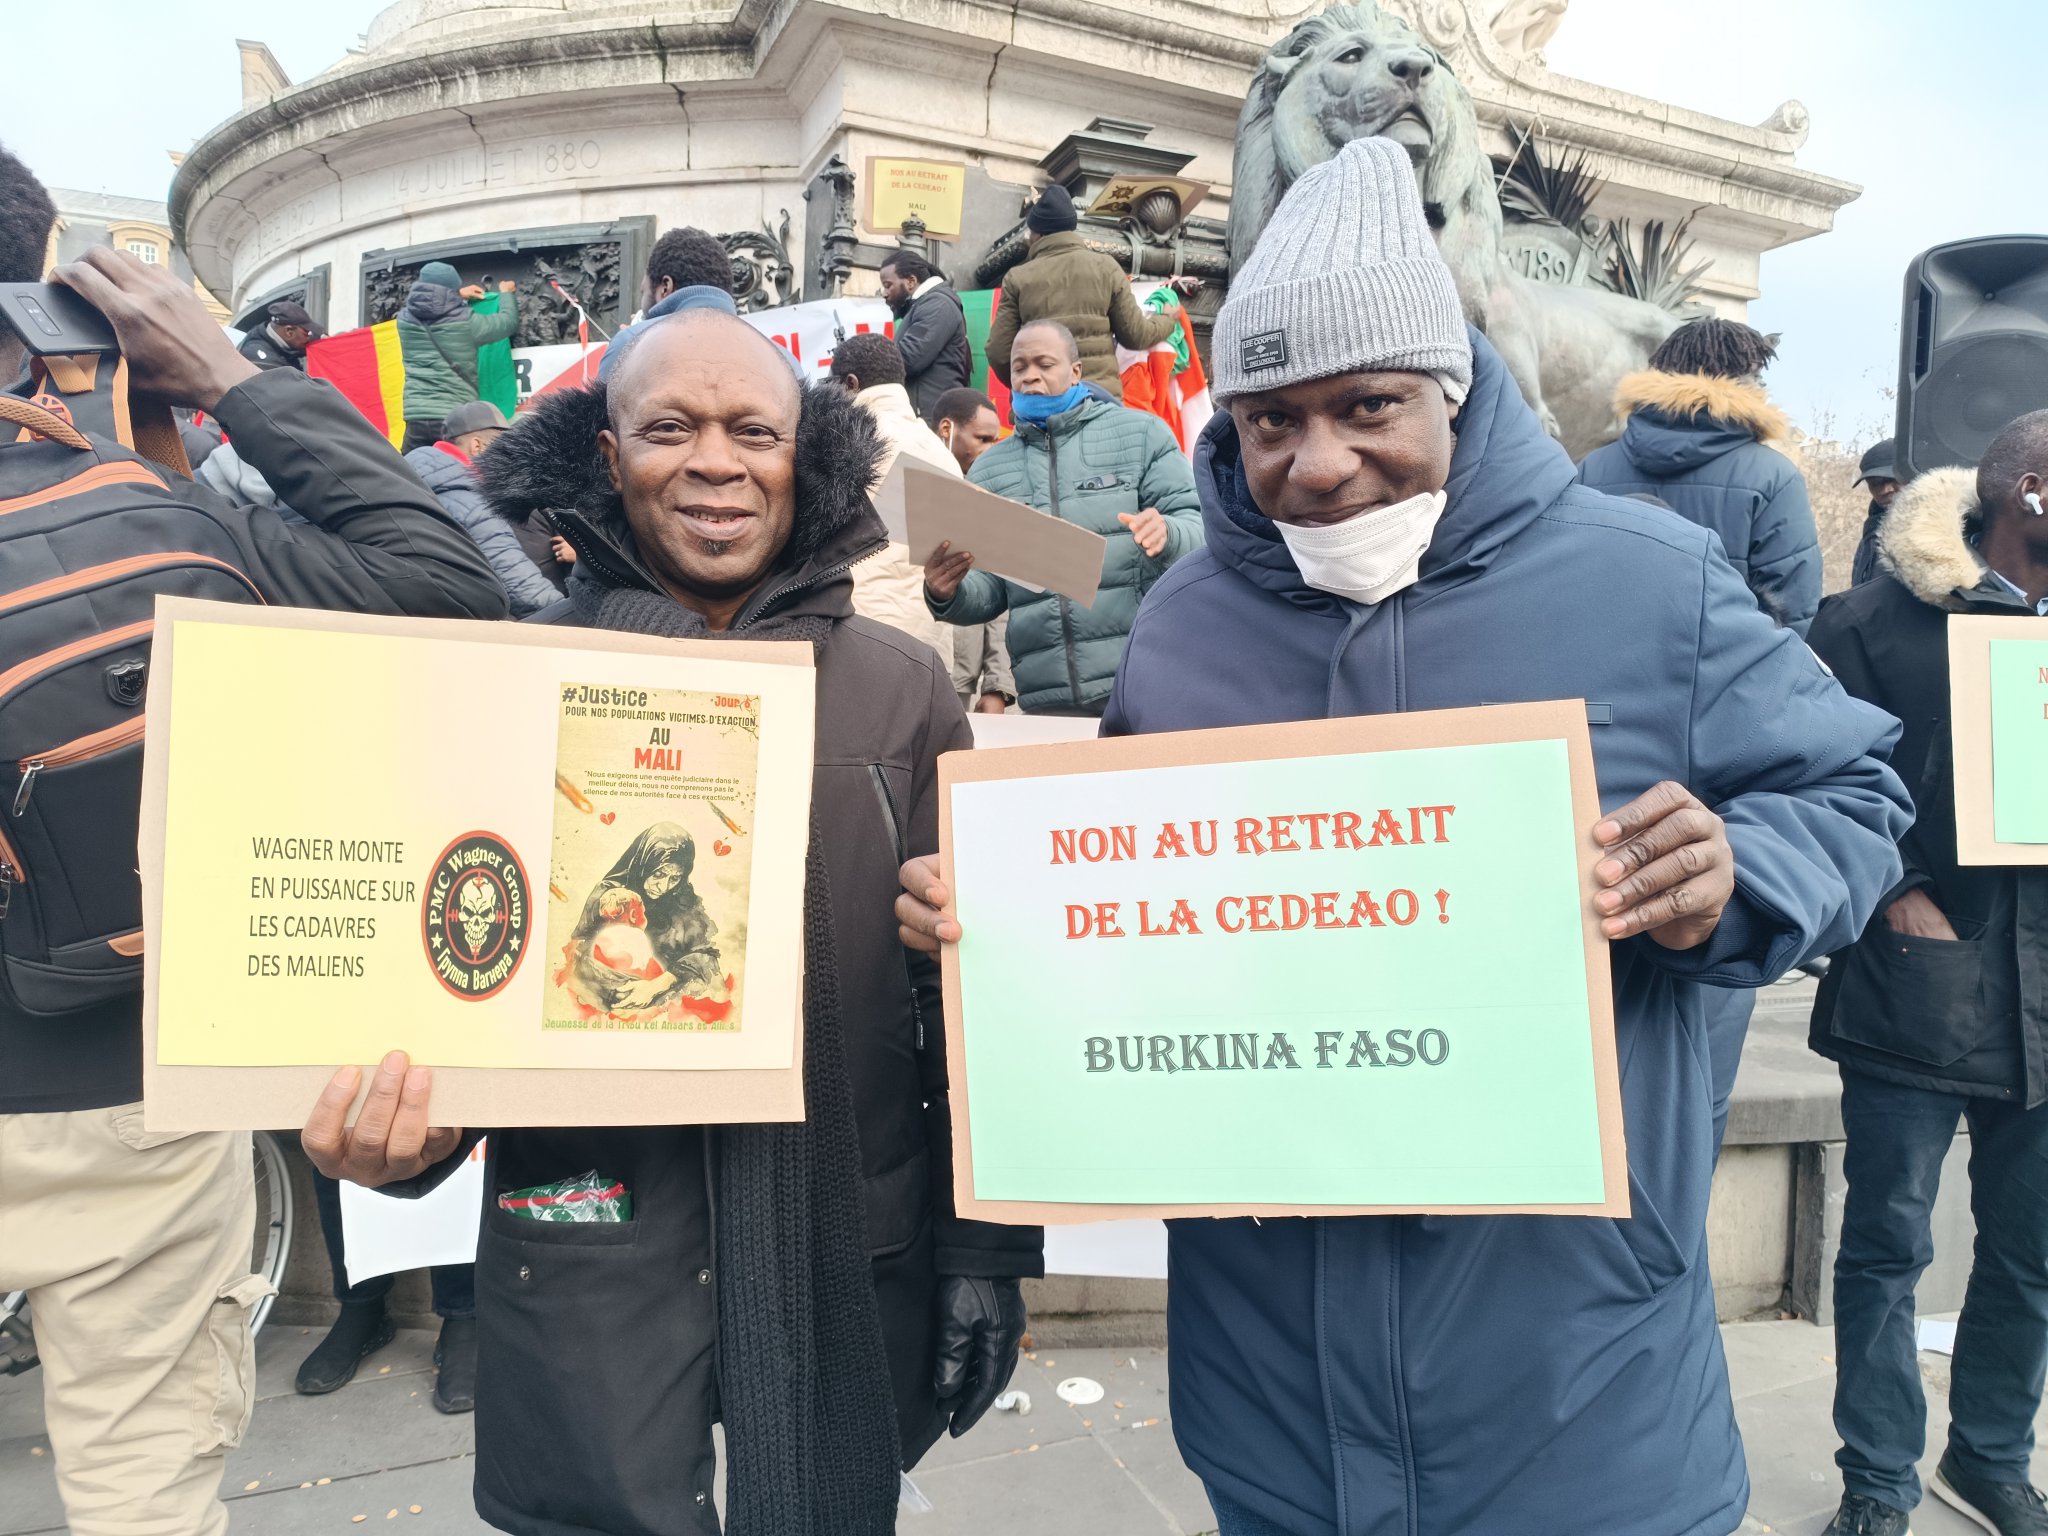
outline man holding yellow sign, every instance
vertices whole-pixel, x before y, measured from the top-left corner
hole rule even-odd
[[[1042,1271],[1038,1231],[958,1220],[951,1207],[951,1149],[936,966],[900,946],[888,909],[901,859],[936,846],[936,757],[970,741],[949,673],[929,646],[852,614],[850,566],[886,543],[866,493],[881,445],[869,417],[839,390],[801,390],[773,344],[729,315],[688,310],[636,331],[602,387],[550,395],[486,459],[486,489],[501,510],[550,509],[579,556],[572,598],[545,617],[620,637],[801,643],[817,670],[809,826],[807,876],[788,906],[802,913],[801,1121],[787,1123],[494,1130],[478,1256],[478,1510],[511,1532],[601,1530],[627,1536],[714,1535],[712,1424],[725,1425],[729,1522],[743,1531],[893,1530],[900,1468],[979,1419],[1009,1378],[1026,1321],[1017,1279]],[[716,1038],[764,987],[791,981],[745,961],[757,928],[734,873],[751,845],[753,883],[765,878],[772,714],[736,691],[696,704],[610,687],[561,695],[554,803],[559,892],[526,886],[547,909],[545,1030],[605,1048],[671,1022]],[[304,1145],[321,1171],[375,1187],[443,1177],[467,1137],[430,1126],[432,1074],[392,1052],[350,1127],[358,1070],[339,1072],[306,1122]],[[477,839],[428,918],[457,985],[534,984],[492,965],[509,902],[493,849]],[[647,787],[682,766],[700,778],[687,802]]]
[[[1582,489],[1488,342],[1466,327],[1452,280],[1433,244],[1406,150],[1369,139],[1302,173],[1231,286],[1214,337],[1219,415],[1195,458],[1208,542],[1155,585],[1140,612],[1104,723],[1128,757],[1157,734],[1556,699],[1584,700],[1601,807],[1545,849],[1543,892],[1504,854],[1476,881],[1429,880],[1467,840],[1468,794],[1365,794],[1357,773],[1289,806],[1246,803],[1243,824],[1161,793],[1132,852],[1192,871],[1209,863],[1185,817],[1216,817],[1213,859],[1253,858],[1256,881],[1174,907],[1192,872],[1111,914],[1127,945],[1268,944],[1329,937],[1311,988],[1250,957],[1210,980],[1212,1022],[1112,1015],[1070,1052],[1074,1082],[1135,1079],[1122,1038],[1157,1031],[1173,1044],[1142,1072],[1194,1094],[1225,1080],[1247,1095],[1268,1075],[1374,1114],[1469,1067],[1463,1034],[1393,1043],[1430,1004],[1374,994],[1392,948],[1442,943],[1443,992],[1502,959],[1567,896],[1566,945],[1586,918],[1611,970],[1619,1085],[1627,1125],[1626,1218],[1447,1214],[1171,1222],[1172,1417],[1183,1455],[1207,1484],[1224,1536],[1405,1531],[1412,1536],[1724,1536],[1743,1520],[1748,1489],[1707,1273],[1705,1218],[1714,1152],[1703,986],[1754,987],[1855,934],[1893,880],[1909,803],[1884,761],[1897,725],[1844,693],[1794,636],[1771,625],[1710,536],[1666,513]],[[909,944],[960,943],[963,977],[979,928],[941,914],[955,899],[931,860],[909,862],[897,911]],[[1502,1203],[1528,1171],[1509,1157],[1490,1170],[1419,1168],[1455,1198],[1386,1202],[1447,1213]],[[1231,1039],[1267,978],[1314,1005],[1273,1026],[1253,1063]],[[1499,752],[1473,788],[1499,806],[1541,755]],[[1292,871],[1343,835],[1353,884],[1304,884]],[[1237,1120],[1206,1121],[1218,1182],[1261,1151],[1233,1143]],[[987,994],[967,989],[962,1027],[970,1075]],[[1512,997],[1483,1030],[1505,1052],[1519,1035]],[[1461,931],[1461,902],[1497,892],[1487,920]],[[969,1094],[967,1140],[978,1157],[987,1105]],[[1402,872],[1398,891],[1366,890],[1374,860]],[[1557,858],[1584,872],[1591,894],[1551,879]],[[1076,777],[1066,784],[1074,827],[1092,823]],[[1207,1049],[1201,1066],[1181,1029],[1223,1031]],[[1019,973],[1006,987],[1041,999],[1038,977]]]

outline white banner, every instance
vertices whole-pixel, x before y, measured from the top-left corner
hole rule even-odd
[[[870,331],[893,335],[894,316],[885,302],[877,298],[827,300],[781,307],[741,317],[772,339],[796,360],[807,383],[827,375],[838,336]],[[595,380],[604,344],[594,339],[588,350],[574,343],[513,349],[520,401],[568,374],[567,384]]]

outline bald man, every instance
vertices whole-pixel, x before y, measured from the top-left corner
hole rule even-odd
[[[1085,382],[1082,349],[1066,325],[1040,319],[1020,327],[1010,348],[1011,407],[1018,430],[977,458],[968,476],[974,483],[1096,533],[1107,540],[1100,590],[1091,606],[972,567],[973,552],[942,545],[925,569],[925,598],[934,615],[952,625],[978,626],[1009,614],[1007,641],[1023,712],[1101,717],[1143,596],[1175,561],[1201,547],[1205,539],[1192,469],[1172,431],[1156,416],[1124,408]]]
[[[733,1529],[886,1535],[895,1529],[898,1477],[945,1431],[964,1433],[1008,1382],[1026,1322],[1019,1277],[1042,1273],[1041,1232],[961,1221],[954,1214],[938,968],[902,947],[890,909],[901,858],[937,848],[937,755],[972,744],[947,668],[929,645],[852,613],[850,566],[887,542],[866,493],[881,446],[870,417],[840,388],[801,389],[776,347],[739,319],[702,309],[659,319],[635,333],[605,386],[547,396],[482,461],[487,495],[513,516],[548,507],[587,578],[541,620],[670,637],[807,642],[817,655],[816,761],[805,919],[804,1122],[790,1126],[494,1130],[489,1181],[498,1194],[596,1172],[632,1193],[631,1223],[542,1227],[492,1206],[478,1247],[478,1511],[514,1532],[602,1531],[620,1536],[714,1536],[712,1424],[725,1425]],[[305,1145],[321,1171],[373,1186],[431,1183],[474,1137],[431,1128],[430,1074],[393,1053],[352,1130],[342,1124],[357,1073],[341,1071],[306,1126]],[[691,878],[698,848],[684,825],[643,877],[667,891]]]

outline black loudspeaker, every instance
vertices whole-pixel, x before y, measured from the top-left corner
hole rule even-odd
[[[1975,467],[1995,434],[2020,415],[2048,407],[2048,236],[2016,235],[1965,240],[1934,247],[1913,260],[1905,277],[1896,432],[1897,463],[1905,476],[1947,466]]]

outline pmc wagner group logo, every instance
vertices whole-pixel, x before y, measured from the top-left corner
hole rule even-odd
[[[509,983],[526,951],[530,908],[526,874],[515,853],[504,841],[488,833],[470,832],[454,840],[436,860],[428,880],[422,913],[424,950],[437,978],[450,993],[465,1000],[480,1000],[496,994]]]

